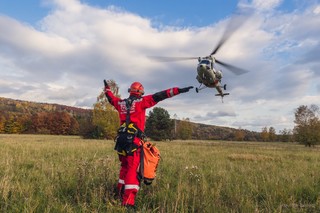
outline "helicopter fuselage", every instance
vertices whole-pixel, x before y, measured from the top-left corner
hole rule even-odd
[[[213,66],[213,62],[214,58],[207,58],[203,59],[199,58],[199,63],[197,67],[197,75],[196,80],[200,83],[200,87],[195,89],[197,92],[206,87],[212,88],[216,88],[217,92],[216,96],[220,96],[222,97],[225,95],[229,95],[229,93],[223,93],[221,84],[220,84],[222,77],[222,73],[220,70],[216,70]],[[224,90],[226,90],[226,85],[223,86]],[[205,87],[201,87],[202,83]]]
[[[217,75],[216,76],[217,72],[213,66],[212,61],[205,59],[200,61],[197,67],[197,76],[196,78],[200,84],[204,84],[206,87],[213,88],[219,86],[221,78],[219,79]]]

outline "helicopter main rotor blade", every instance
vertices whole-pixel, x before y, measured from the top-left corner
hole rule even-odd
[[[215,62],[223,66],[233,73],[237,75],[241,75],[246,73],[250,71],[234,66],[226,63],[225,63],[216,59],[215,61],[217,61]]]
[[[217,45],[210,54],[210,56],[216,54],[218,51],[225,43],[235,32],[235,31],[243,25],[248,19],[251,15],[249,14],[245,15],[235,15],[230,19],[224,32],[220,40]]]
[[[149,56],[149,58],[150,58],[157,61],[164,62],[179,61],[188,60],[192,60],[200,58],[198,57],[171,57],[155,56]]]

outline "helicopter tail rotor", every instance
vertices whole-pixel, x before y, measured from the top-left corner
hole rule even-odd
[[[220,96],[221,98],[222,103],[225,103],[223,101],[223,97],[230,94],[231,93],[220,93],[222,94],[219,93],[214,95],[216,96]]]
[[[215,96],[221,96],[222,98],[227,95],[230,95],[230,93],[221,93],[223,94],[217,93],[219,94],[215,94]]]

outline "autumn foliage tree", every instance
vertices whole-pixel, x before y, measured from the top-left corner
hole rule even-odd
[[[239,128],[235,133],[234,139],[237,141],[243,141],[245,137],[245,131],[243,129]]]
[[[272,142],[277,141],[277,137],[278,137],[276,133],[276,131],[274,127],[263,127],[261,131],[260,136],[261,140],[265,142]]]
[[[5,117],[2,115],[0,115],[0,133],[4,133],[5,125]]]
[[[32,130],[31,132],[43,134],[67,135],[75,135],[79,133],[79,125],[75,118],[72,117],[69,113],[65,112],[52,112],[48,113],[46,112],[42,112],[36,114],[32,116],[32,123],[31,121]]]
[[[268,128],[267,127],[263,127],[260,136],[261,134],[261,140],[265,142],[268,141],[269,137]]]

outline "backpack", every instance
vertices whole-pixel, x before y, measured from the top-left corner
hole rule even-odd
[[[158,148],[150,142],[144,142],[141,148],[140,164],[138,174],[140,180],[143,180],[146,185],[150,185],[155,178],[157,169],[160,159],[160,152]]]

